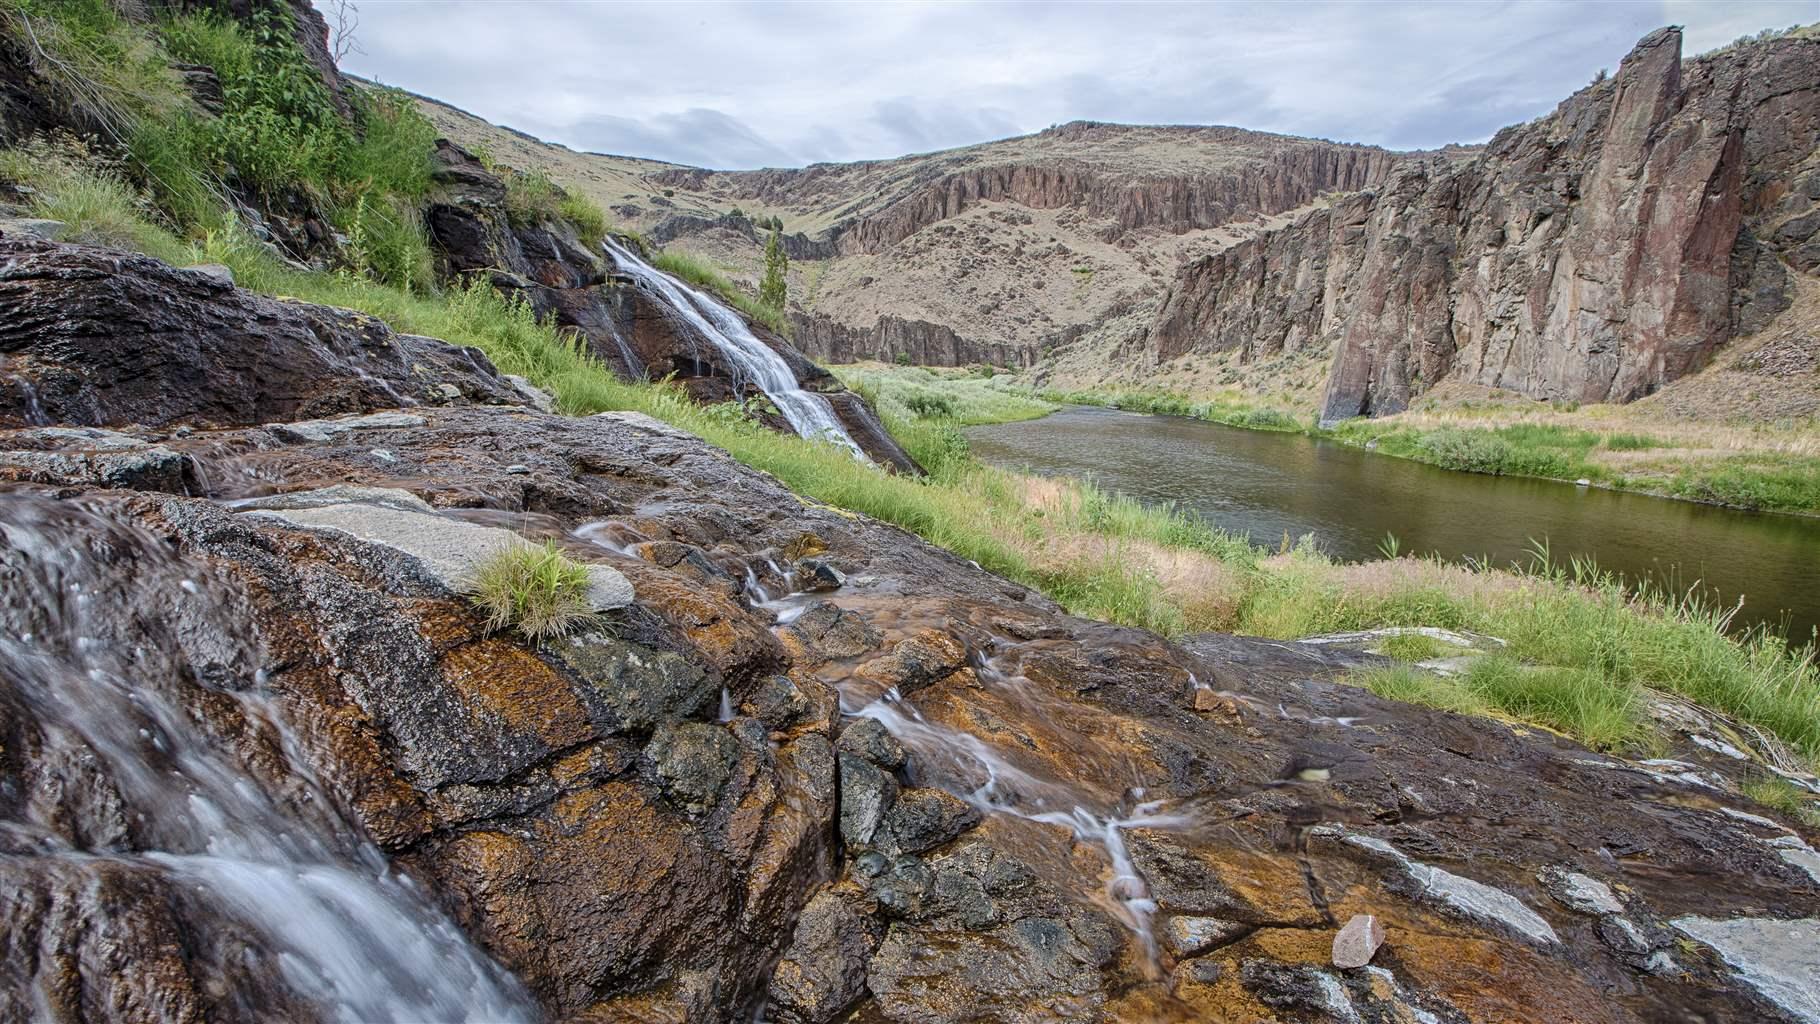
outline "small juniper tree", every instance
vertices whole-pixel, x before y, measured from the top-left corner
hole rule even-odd
[[[779,311],[784,309],[787,299],[787,281],[788,259],[783,246],[780,229],[774,227],[766,246],[764,271],[760,286],[760,300],[763,305]]]

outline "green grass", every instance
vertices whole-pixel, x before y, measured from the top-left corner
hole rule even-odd
[[[1091,405],[1152,414],[1186,417],[1251,429],[1284,432],[1303,432],[1310,426],[1288,412],[1261,405],[1236,397],[1197,400],[1175,392],[1148,390],[1124,390],[1116,392],[1102,392],[1087,390],[1066,391],[1054,389],[1033,391],[1034,397],[1058,404]]]
[[[1744,783],[1742,787],[1744,794],[1753,801],[1793,818],[1812,828],[1820,829],[1820,797],[1780,777],[1768,777]]]
[[[594,616],[588,597],[590,575],[588,568],[565,557],[551,540],[537,546],[523,541],[506,546],[482,562],[475,570],[470,599],[487,614],[486,629],[496,631],[512,628],[531,640],[547,639],[572,631]]]
[[[735,307],[752,320],[762,324],[773,332],[786,337],[790,335],[789,323],[782,310],[764,304],[726,277],[722,271],[706,260],[680,251],[663,251],[652,260],[654,266],[683,280],[694,286],[714,293],[717,297]]]
[[[1622,749],[1636,744],[1647,729],[1640,712],[1640,690],[1615,684],[1588,670],[1526,665],[1505,656],[1488,656],[1475,659],[1461,676],[1444,677],[1405,666],[1367,671],[1352,681],[1384,697],[1462,713],[1488,715],[1539,725],[1574,737],[1597,749]]]
[[[1435,659],[1441,656],[1447,650],[1441,643],[1431,637],[1416,633],[1406,633],[1389,637],[1381,644],[1380,651],[1385,656],[1404,663],[1418,663]]]

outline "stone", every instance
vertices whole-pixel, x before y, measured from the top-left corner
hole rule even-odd
[[[841,731],[837,745],[842,752],[856,755],[887,771],[895,771],[905,766],[908,756],[902,744],[876,719],[862,717],[852,721]]]
[[[431,399],[436,384],[453,383],[477,401],[511,403],[521,401],[482,354],[437,340],[396,334],[378,319],[348,310],[264,297],[142,256],[93,247],[0,237],[0,350],[8,354],[8,375],[0,378],[0,427],[49,422],[59,425],[238,426],[391,409]]]
[[[399,412],[382,412],[328,420],[311,420],[268,424],[267,428],[283,440],[326,443],[352,431],[363,430],[388,430],[421,427],[426,422],[422,416]]]
[[[581,681],[577,691],[594,725],[605,734],[647,733],[664,724],[706,717],[715,706],[719,689],[713,679],[699,667],[674,652],[653,650],[597,633],[582,632],[545,644],[544,649]]]
[[[1592,915],[1622,914],[1625,908],[1608,885],[1586,875],[1557,868],[1548,868],[1538,873],[1538,879],[1557,902],[1577,912]]]
[[[666,794],[692,813],[701,814],[713,808],[729,781],[737,756],[737,743],[725,728],[710,723],[687,722],[677,725],[665,725],[656,732],[646,752],[653,762]]]
[[[815,593],[829,592],[838,589],[844,585],[845,577],[834,565],[825,559],[807,558],[796,562],[795,569],[797,586],[801,591]]]
[[[1344,841],[1390,859],[1405,872],[1421,897],[1433,900],[1466,916],[1501,924],[1537,943],[1557,944],[1560,939],[1548,922],[1511,894],[1480,882],[1411,859],[1388,842],[1366,835],[1346,834]]]
[[[224,264],[214,263],[192,264],[181,269],[185,271],[210,281],[222,287],[231,288],[235,286],[235,280],[232,269]]]
[[[304,529],[331,530],[397,551],[415,560],[431,577],[453,593],[465,593],[471,587],[475,571],[487,558],[523,540],[510,531],[382,505],[341,504],[302,508],[258,510],[247,514],[277,518]],[[588,605],[598,612],[630,605],[634,597],[632,585],[616,570],[605,565],[589,564]]]
[[[1717,951],[1740,979],[1801,1024],[1820,1024],[1820,920],[1749,918],[1721,919],[1687,916],[1670,921],[1674,928]]]
[[[554,398],[549,392],[537,387],[524,377],[507,373],[504,378],[525,401],[534,408],[543,413],[553,413],[555,409]]]
[[[46,241],[57,241],[69,232],[68,225],[60,221],[38,218],[0,218],[0,237],[28,238]]]
[[[1335,967],[1346,969],[1362,968],[1369,963],[1385,940],[1385,929],[1374,915],[1353,915],[1335,935],[1332,944],[1331,961]]]
[[[844,752],[839,755],[840,802],[839,831],[849,850],[859,850],[871,846],[898,796],[899,787],[896,779],[868,761]]]
[[[844,610],[829,601],[818,601],[809,605],[787,628],[790,633],[825,658],[837,659],[852,658],[876,649],[882,641],[882,636],[858,613]]]
[[[980,823],[982,816],[977,809],[944,790],[928,787],[912,787],[901,790],[882,821],[882,831],[892,852],[919,854],[932,850],[954,839]]]
[[[771,729],[782,730],[800,722],[814,710],[814,704],[795,682],[786,675],[770,675],[760,681],[748,700],[752,712]]]
[[[366,504],[397,509],[401,511],[435,514],[434,507],[410,492],[399,488],[339,484],[313,489],[284,492],[236,501],[232,506],[241,511],[301,509],[350,504]]]
[[[1187,915],[1174,915],[1163,925],[1162,934],[1164,944],[1171,954],[1179,958],[1193,957],[1222,945],[1252,930],[1252,925],[1224,918]]]
[[[866,966],[884,931],[872,917],[857,912],[844,894],[826,890],[811,899],[800,916],[790,945],[772,972],[766,989],[770,1002],[765,1016],[779,1024],[834,1024],[866,993]]]

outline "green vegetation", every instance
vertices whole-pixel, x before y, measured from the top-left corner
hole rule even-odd
[[[788,293],[787,277],[788,269],[788,258],[783,247],[780,229],[773,228],[766,245],[763,276],[760,283],[759,300],[765,306],[781,312],[786,308]]]
[[[791,333],[788,320],[781,308],[767,305],[734,283],[719,269],[704,259],[678,251],[663,251],[651,261],[654,266],[697,287],[714,293],[717,297],[738,309],[748,317],[778,334],[789,337]]]
[[[596,203],[586,197],[565,190],[549,178],[547,172],[540,168],[525,171],[509,168],[496,169],[506,185],[506,207],[509,220],[517,226],[540,226],[551,222],[568,221],[574,225],[581,241],[590,249],[598,248],[611,226],[605,214]]]
[[[1092,405],[1160,415],[1182,416],[1251,429],[1279,431],[1303,431],[1307,426],[1285,411],[1251,403],[1236,397],[1218,399],[1196,400],[1175,392],[1144,390],[1126,390],[1109,393],[1045,389],[1035,392],[1036,397],[1058,404]]]
[[[1380,647],[1380,652],[1387,657],[1406,663],[1420,663],[1440,657],[1445,651],[1444,645],[1431,637],[1416,633],[1404,633],[1387,638]]]
[[[1811,828],[1820,828],[1820,796],[1802,788],[1787,780],[1779,777],[1769,777],[1745,783],[1742,788],[1745,795],[1758,803],[1795,818]]]
[[[562,635],[594,617],[588,598],[590,576],[588,568],[565,557],[552,540],[541,545],[519,542],[506,546],[482,562],[475,571],[471,600],[488,615],[485,625],[490,632],[513,628],[529,639],[538,640]]]

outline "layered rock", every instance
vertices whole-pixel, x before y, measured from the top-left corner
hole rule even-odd
[[[1789,37],[1751,44],[1683,63],[1679,29],[1663,29],[1640,42],[1613,78],[1587,87],[1540,120],[1504,130],[1471,162],[1412,164],[1381,185],[1185,267],[1140,346],[1159,362],[1193,351],[1238,351],[1245,357],[1332,348],[1333,364],[1323,410],[1325,419],[1402,410],[1413,395],[1445,378],[1502,388],[1537,398],[1621,402],[1639,398],[1704,366],[1732,338],[1760,327],[1786,304],[1784,261],[1809,273],[1820,218],[1811,214],[1820,185],[1815,139],[1820,126],[1820,39]]]
[[[1034,364],[1039,353],[1033,346],[984,341],[963,337],[952,328],[935,323],[886,315],[879,318],[870,329],[849,326],[824,315],[791,312],[791,322],[796,345],[812,358],[837,364],[848,364],[861,361],[902,362],[925,366],[963,366],[982,363],[1009,368],[1022,368]]]
[[[233,287],[207,271],[175,269],[150,258],[90,247],[0,237],[0,425],[218,425],[308,418],[417,404],[522,403],[523,397],[478,350],[456,347],[435,339],[396,334],[377,319],[347,310],[273,299]]]
[[[191,465],[182,496],[44,464],[34,483],[0,485],[0,852],[0,1016],[243,1021],[358,1017],[372,991],[427,1016],[531,1016],[593,1021],[737,1021],[843,1021],[1535,1020],[1802,1019],[1820,967],[1806,936],[1820,925],[1820,858],[1811,837],[1737,791],[1753,768],[1714,742],[1674,741],[1671,760],[1626,761],[1539,732],[1397,704],[1334,681],[1362,658],[1326,648],[1209,635],[1180,641],[1070,617],[1042,596],[883,524],[804,501],[702,441],[631,413],[569,419],[520,407],[464,406],[276,425],[251,401],[246,420],[133,437]],[[548,539],[631,582],[633,603],[547,644],[486,630],[480,613],[411,551],[292,510],[364,506],[418,516],[422,542],[481,523]],[[307,857],[327,858],[348,911],[371,923],[374,903],[345,894],[390,891],[408,913],[396,941],[445,943],[435,971],[401,977],[383,945],[316,950],[199,877],[224,851],[221,802],[254,800]],[[0,450],[73,457],[119,443],[97,431],[52,426],[0,431]],[[1376,918],[1383,940],[1366,967],[1335,968],[1334,937],[1355,914]],[[353,950],[352,995],[293,967]],[[96,387],[126,383],[100,343],[81,349]],[[133,336],[155,356],[182,357],[183,334]],[[67,699],[98,680],[114,680],[99,703]],[[323,877],[314,869],[276,871],[272,885]],[[494,983],[478,949],[517,980]],[[25,420],[14,392],[4,422]]]

